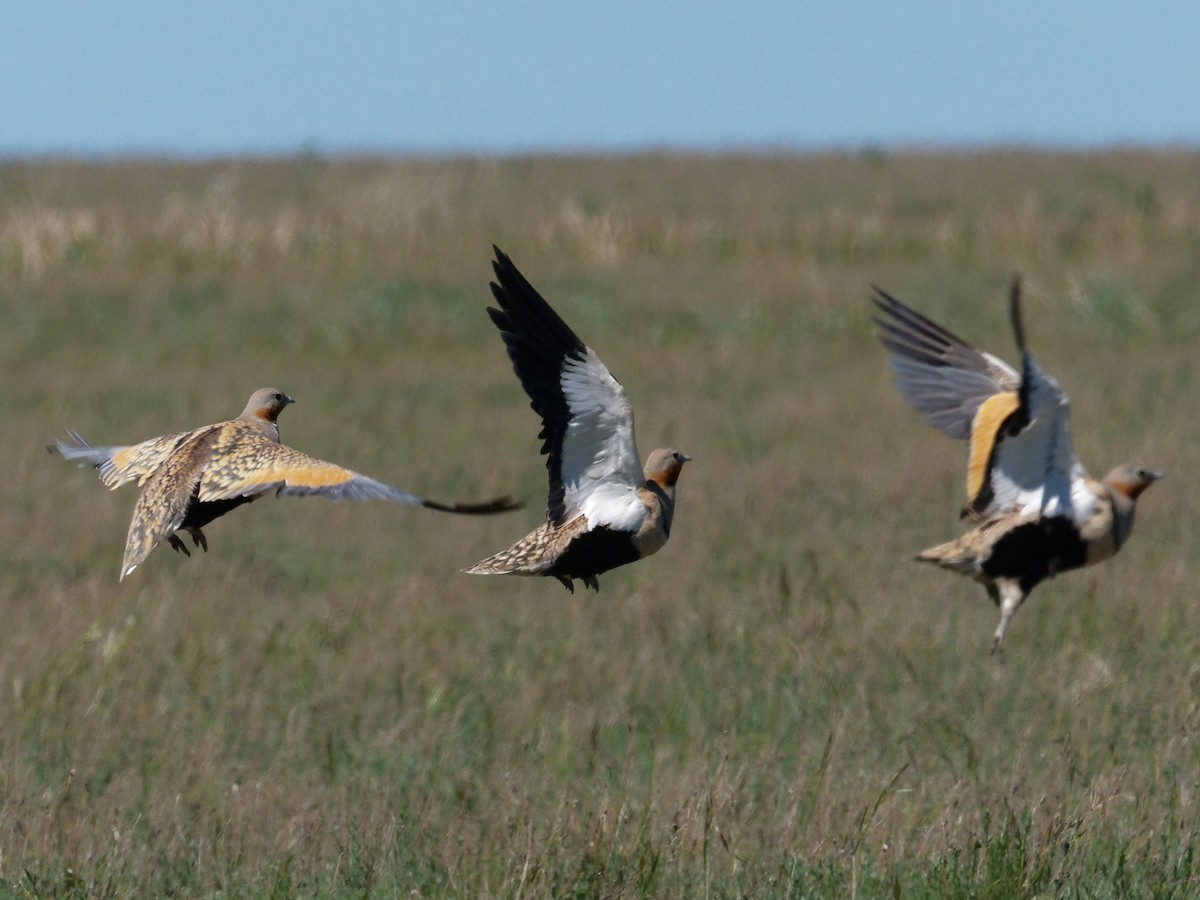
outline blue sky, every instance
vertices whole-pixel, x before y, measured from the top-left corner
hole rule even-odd
[[[1200,3],[1056,2],[752,2],[532,2],[283,2],[279,0],[13,1],[0,34],[0,153],[179,154],[382,151],[431,153],[765,147],[807,148],[1015,143],[1043,145],[1200,144]]]

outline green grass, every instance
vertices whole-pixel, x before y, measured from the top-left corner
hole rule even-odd
[[[1195,830],[1200,757],[1195,576],[1199,495],[1193,481],[1200,303],[1200,155],[1170,152],[901,154],[386,160],[0,163],[0,449],[9,468],[0,493],[0,896],[166,896],[1193,897],[1200,887]],[[1029,344],[1072,396],[1077,450],[1094,475],[1129,457],[1166,470],[1169,480],[1143,498],[1135,536],[1114,561],[1043,584],[1010,627],[1003,664],[987,656],[996,614],[977,585],[908,561],[914,551],[958,534],[964,449],[924,426],[893,389],[870,323],[869,284],[880,284],[986,349],[1013,359],[1004,301],[1013,271],[1025,277]],[[486,313],[491,243],[503,248],[619,377],[635,405],[642,451],[668,443],[689,453],[671,544],[652,560],[603,575],[601,594],[568,596],[555,581],[468,577],[458,572],[537,524],[545,488],[534,419]],[[437,499],[521,495],[525,511],[479,521],[384,505],[265,499],[212,525],[209,552],[188,560],[161,548],[124,584],[116,576],[134,495],[113,493],[42,448],[68,425],[97,443],[129,442],[231,416],[266,383],[299,399],[280,421],[287,443]]]

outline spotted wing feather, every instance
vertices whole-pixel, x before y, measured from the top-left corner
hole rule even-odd
[[[67,431],[70,442],[58,441],[48,449],[59,453],[68,461],[77,461],[81,467],[86,465],[96,469],[103,484],[111,490],[133,481],[140,483],[156,470],[168,456],[195,434],[195,432],[183,432],[160,436],[134,445],[122,446],[93,447],[74,430]]]
[[[173,533],[182,525],[202,474],[210,456],[216,432],[200,430],[192,441],[186,442],[163,460],[143,481],[134,510],[128,534],[121,572],[122,579],[140,565],[159,543]]]
[[[488,513],[505,511],[519,506],[506,498],[475,504],[443,504],[399,489],[336,464],[319,459],[268,439],[252,427],[234,421],[224,426],[213,448],[212,457],[200,481],[198,499],[202,502],[222,501],[242,496],[253,496],[273,491],[282,496],[300,496],[319,495],[335,500],[383,500],[460,513]]]

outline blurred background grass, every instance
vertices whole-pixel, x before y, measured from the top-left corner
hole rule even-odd
[[[1200,335],[1200,154],[1136,151],[1078,154],[999,152],[968,154],[555,157],[431,160],[296,158],[202,163],[49,161],[0,163],[0,448],[12,470],[0,486],[0,888],[14,894],[102,896],[135,893],[556,895],[1193,896],[1199,716],[1194,574],[1197,340]],[[892,388],[870,321],[869,284],[881,285],[984,348],[1014,359],[1004,297],[1013,271],[1025,277],[1027,334],[1036,356],[1072,395],[1077,450],[1094,475],[1127,458],[1167,470],[1169,480],[1144,497],[1135,536],[1115,561],[1044,584],[1013,623],[1003,665],[987,656],[996,614],[977,585],[909,562],[912,552],[957,534],[965,449],[926,428]],[[624,384],[636,409],[642,452],[667,442],[689,453],[671,545],[650,561],[604,575],[601,595],[567,595],[554,581],[467,577],[457,570],[513,541],[541,519],[545,488],[535,420],[486,314],[492,243],[503,248]],[[208,529],[211,552],[188,560],[160,548],[126,584],[116,574],[133,501],[43,450],[67,426],[96,443],[126,443],[236,415],[253,389],[270,384],[298,398],[280,421],[286,443],[437,499],[519,494],[527,510],[482,521],[382,505],[270,499],[234,513]]]

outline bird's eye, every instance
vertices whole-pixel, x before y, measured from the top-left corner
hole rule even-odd
[[[282,393],[275,393],[273,396],[273,400],[276,402],[282,402],[283,398]]]

